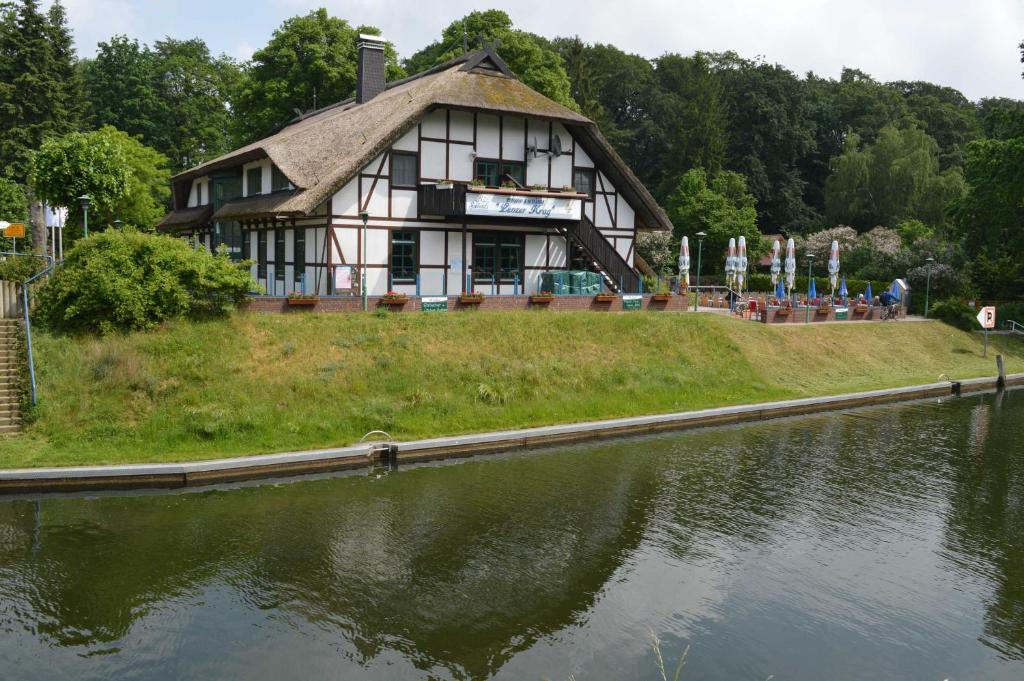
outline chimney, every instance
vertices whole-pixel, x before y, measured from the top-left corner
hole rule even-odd
[[[358,54],[356,94],[356,102],[360,104],[370,100],[385,89],[385,41],[382,37],[374,35],[360,34],[357,46]]]

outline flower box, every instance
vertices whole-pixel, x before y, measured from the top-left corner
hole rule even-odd
[[[832,310],[831,306],[827,305],[821,305],[816,308],[816,314],[821,315],[827,315]]]
[[[598,303],[610,303],[614,301],[618,297],[614,294],[606,293],[599,294],[595,294],[594,301]]]
[[[785,317],[791,315],[792,309],[788,307],[781,307],[776,312],[776,316],[781,316]]]
[[[857,313],[866,313],[868,309],[868,305],[858,305],[854,307],[854,312]]]
[[[380,298],[379,302],[381,305],[396,306],[401,306],[408,302],[409,298],[408,295],[399,293],[389,292]]]
[[[665,302],[670,301],[672,297],[672,293],[657,293],[652,295],[652,300],[659,302]]]
[[[286,298],[288,306],[315,306],[319,301],[319,296],[315,295],[293,294],[295,295],[290,295]]]
[[[464,304],[480,304],[484,299],[484,294],[480,293],[466,293],[460,295],[459,299],[459,303]]]
[[[548,304],[554,301],[555,297],[552,293],[543,293],[539,294],[529,295],[529,302],[532,304]]]

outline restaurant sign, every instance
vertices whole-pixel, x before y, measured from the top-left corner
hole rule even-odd
[[[547,196],[514,195],[470,192],[466,197],[466,214],[477,216],[572,220],[577,221],[581,219],[581,200],[577,198],[566,198]]]
[[[448,300],[447,296],[440,296],[438,297],[421,297],[421,310],[425,312],[448,312]]]

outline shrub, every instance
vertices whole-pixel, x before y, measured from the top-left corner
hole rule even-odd
[[[22,282],[29,278],[46,267],[46,262],[44,258],[37,256],[26,255],[24,256],[8,256],[0,261],[0,281],[5,281]]]
[[[976,316],[978,311],[954,299],[947,299],[936,303],[929,309],[929,318],[937,319],[956,328],[966,331],[972,331],[979,328]]]
[[[1024,325],[1024,302],[1014,302],[1012,303],[1005,303],[997,306],[996,310],[997,324],[1000,328],[1009,328],[1008,320],[1013,320]]]
[[[195,250],[183,240],[167,236],[144,234],[133,230],[117,231],[110,230],[81,241],[70,250],[64,263],[41,289],[35,314],[39,321],[55,331],[70,332],[132,330],[146,329],[172,318],[199,318],[226,314],[243,300],[253,284],[246,268],[230,261],[225,254],[214,255],[202,250]]]

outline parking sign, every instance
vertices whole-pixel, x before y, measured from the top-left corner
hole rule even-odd
[[[982,307],[977,317],[977,319],[982,328],[987,329],[991,329],[995,328],[996,314],[996,308],[993,306]]]

